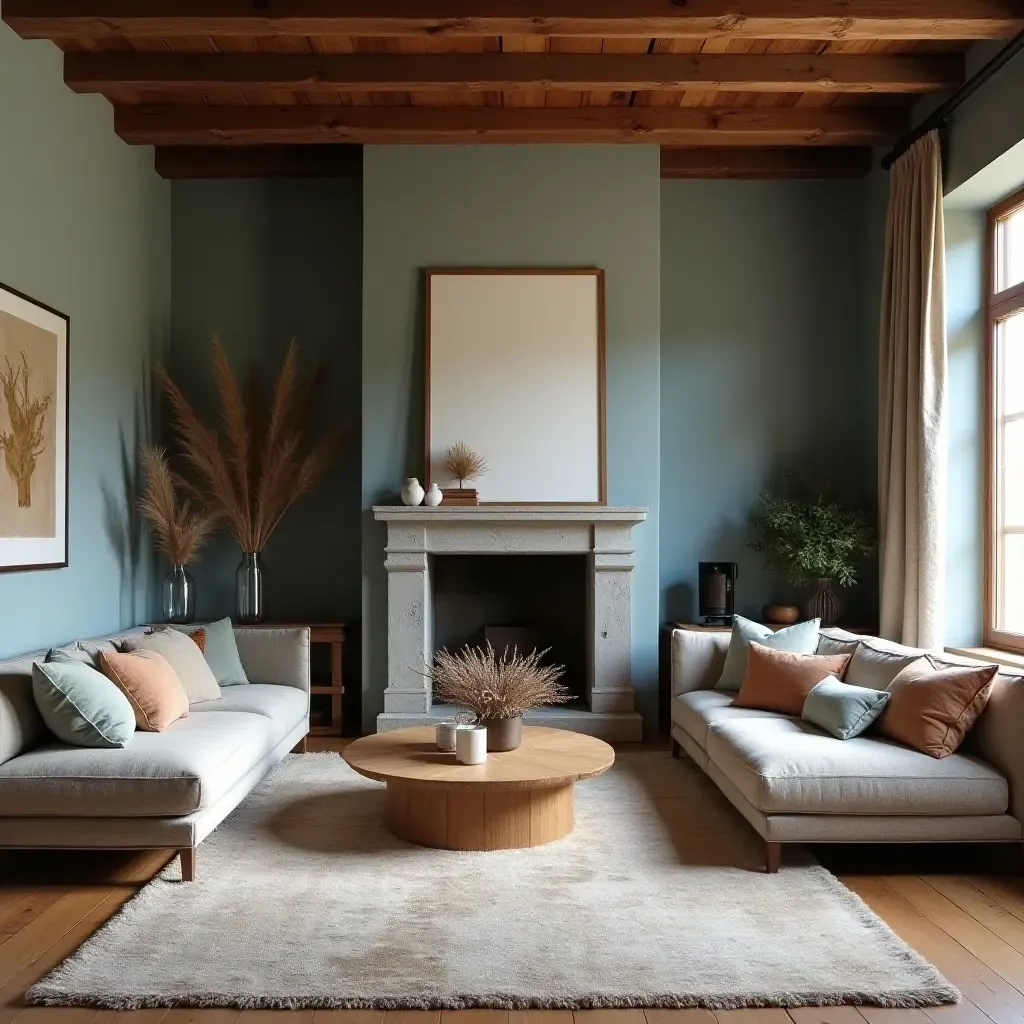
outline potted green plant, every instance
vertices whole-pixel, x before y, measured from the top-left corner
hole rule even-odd
[[[749,520],[756,537],[750,546],[762,555],[766,569],[785,572],[793,583],[804,584],[812,581],[817,585],[806,607],[808,616],[820,618],[823,625],[834,625],[842,609],[834,584],[847,588],[855,585],[860,565],[876,550],[874,532],[862,512],[841,503],[824,491],[811,489],[793,476],[788,476],[781,492],[763,492]]]

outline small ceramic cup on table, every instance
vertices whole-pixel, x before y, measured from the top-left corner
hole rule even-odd
[[[456,739],[456,758],[460,763],[470,765],[484,763],[487,759],[487,727],[475,726],[461,727],[457,730]]]
[[[435,730],[435,738],[437,747],[442,751],[449,752],[456,752],[456,737],[458,729],[457,723],[453,721],[451,722],[443,722],[436,725]]]

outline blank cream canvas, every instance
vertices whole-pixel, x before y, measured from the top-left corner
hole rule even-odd
[[[428,424],[429,452],[428,479],[444,487],[458,487],[439,463],[446,449],[456,441],[463,441],[486,458],[489,472],[466,485],[476,487],[481,501],[506,503],[527,502],[577,503],[602,501],[601,385],[601,323],[599,271],[565,273],[488,273],[432,271],[429,276]]]

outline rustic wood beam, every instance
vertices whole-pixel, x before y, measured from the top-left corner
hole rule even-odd
[[[856,178],[865,176],[871,170],[872,152],[869,147],[804,147],[793,146],[770,148],[661,148],[661,179],[770,179],[831,178]]]
[[[433,108],[409,106],[199,106],[143,105],[115,107],[115,131],[129,143],[161,145],[243,145],[347,142],[367,144],[576,142],[581,143],[640,143],[674,145],[867,145],[894,139],[908,128],[908,113],[900,108],[882,107],[634,108]]]
[[[1024,26],[1019,0],[685,0],[528,0],[442,0],[425,13],[421,0],[4,0],[3,19],[24,37],[70,37],[79,39],[130,35],[154,37],[217,35],[272,36],[293,35],[437,36],[554,35],[631,37],[861,39],[977,39],[1010,37]]]
[[[270,145],[245,147],[233,146],[162,146],[155,149],[155,169],[160,176],[166,179],[320,178],[327,177],[335,178],[360,179],[362,172],[362,148],[357,145],[313,145],[283,146]]]
[[[964,81],[964,60],[960,54],[942,56],[661,54],[634,55],[554,54],[453,54],[419,55],[359,54],[354,55],[109,53],[71,52],[64,57],[65,82],[79,93],[113,93],[124,90],[155,92],[191,89],[207,92],[263,87],[328,92],[475,90],[670,90],[693,89],[766,92],[795,91],[917,93],[953,89]]]

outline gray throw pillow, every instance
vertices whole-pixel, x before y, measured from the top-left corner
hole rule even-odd
[[[117,748],[126,746],[135,731],[136,723],[134,711],[128,699],[110,679],[82,661],[33,663],[32,676],[33,697],[46,726],[63,742],[82,747]]]
[[[850,739],[858,735],[880,716],[889,700],[888,692],[847,684],[831,676],[812,687],[805,700],[801,716],[803,720],[812,723],[840,740]]]
[[[818,645],[820,619],[812,619],[777,631],[741,616],[735,615],[730,643],[722,673],[715,685],[717,689],[738,691],[741,687],[746,670],[748,647],[751,642],[756,642],[773,650],[799,654],[814,654]]]
[[[77,641],[62,647],[50,649],[46,658],[46,662],[85,664],[97,670],[100,670],[99,655],[105,651],[113,654],[117,649],[113,641],[99,641],[95,642]]]
[[[173,627],[192,635],[199,627],[205,630],[204,656],[219,685],[223,687],[248,684],[249,682],[240,658],[231,618],[224,618],[201,626]]]
[[[877,690],[885,690],[902,670],[920,658],[920,653],[903,654],[879,649],[866,642],[862,642],[857,647],[844,674],[844,681],[852,685]]]

